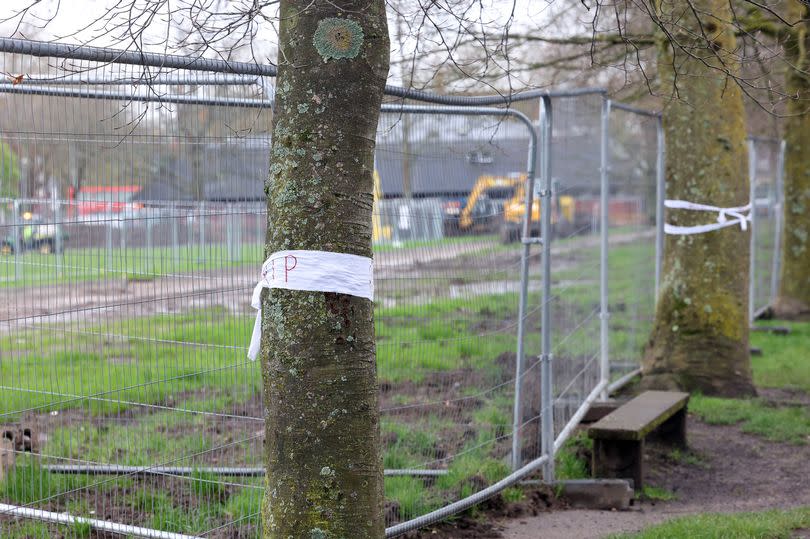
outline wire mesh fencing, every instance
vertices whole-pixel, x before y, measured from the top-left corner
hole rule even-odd
[[[257,79],[218,81],[214,75],[179,72],[133,87],[131,83],[155,75],[137,66],[5,56],[5,70],[32,74],[30,85],[5,85],[2,139],[14,155],[17,171],[2,206],[3,258],[2,408],[0,418],[13,462],[2,475],[2,525],[11,537],[68,535],[72,526],[87,525],[126,535],[162,533],[204,537],[256,536],[263,485],[260,370],[244,356],[253,317],[248,300],[262,260],[266,218],[263,191],[269,156],[268,86]],[[506,215],[505,206],[523,200],[529,186],[532,126],[497,112],[473,114],[384,113],[379,131],[374,222],[378,349],[389,525],[405,521],[472,493],[509,474],[522,244],[503,228],[523,221],[520,209]],[[74,83],[74,74],[105,85]],[[65,526],[60,513],[83,519]]]
[[[600,171],[602,164],[601,146],[603,138],[601,119],[604,99],[599,95],[578,97],[562,97],[551,100],[552,122],[550,147],[551,197],[550,271],[551,291],[546,301],[550,303],[552,387],[554,401],[553,412],[553,436],[556,440],[601,380],[600,311],[600,268],[601,264],[600,221],[600,204],[602,189]]]
[[[256,80],[206,85],[214,76],[177,72],[185,84],[131,84],[146,77],[146,69],[104,63],[5,56],[4,69],[34,74],[29,84],[3,88],[2,138],[18,165],[14,181],[3,185],[14,198],[4,204],[2,279],[2,390],[0,421],[15,463],[4,474],[0,490],[5,512],[26,517],[3,521],[4,537],[59,537],[86,523],[52,524],[55,513],[112,523],[115,534],[143,536],[152,530],[185,535],[220,537],[256,536],[263,481],[261,477],[263,424],[258,367],[245,358],[245,340],[253,321],[246,301],[263,257],[265,214],[262,190],[269,157],[269,121],[266,106],[214,103],[263,99],[263,87]],[[105,87],[58,85],[53,81],[73,75],[107,81]]]
[[[509,212],[509,205],[524,199],[527,182],[526,166],[530,148],[529,126],[501,115],[471,115],[462,110],[450,114],[434,109],[423,114],[384,112],[378,132],[376,163],[379,186],[374,235],[379,240],[375,248],[375,313],[378,374],[381,387],[381,410],[384,468],[412,471],[386,480],[387,525],[393,525],[435,510],[509,474],[508,456],[511,452],[519,294],[521,290],[521,245],[516,238],[504,240],[503,227],[522,222],[524,211]],[[428,485],[419,470],[441,473]]]
[[[0,384],[0,527],[11,538],[68,536],[74,527],[90,527],[116,535],[148,537],[254,537],[259,533],[263,483],[263,411],[260,367],[245,357],[255,314],[249,300],[262,263],[267,219],[264,194],[269,157],[273,81],[254,65],[234,75],[234,64],[209,62],[204,70],[159,67],[189,63],[165,56],[107,62],[87,60],[99,51],[60,48],[59,57],[4,54],[3,71],[27,74],[23,84],[0,83],[0,100],[6,113],[0,121]],[[601,91],[527,97],[511,109],[431,105],[400,101],[384,105],[377,136],[372,224],[375,271],[375,315],[388,535],[397,535],[467,507],[510,486],[543,466],[546,479],[554,479],[553,457],[589,405],[613,379],[636,368],[654,307],[663,184],[658,119],[641,111],[611,110]]]
[[[663,185],[663,137],[660,127],[660,116],[612,103],[609,109],[609,134],[607,163],[608,247],[607,251],[609,327],[608,351],[610,359],[610,372],[612,381],[637,370],[653,325],[655,310],[657,275],[662,253],[658,246],[662,238],[661,220],[657,220]]]
[[[781,140],[751,137],[749,141],[749,163],[751,191],[751,206],[752,226],[749,301],[749,315],[751,322],[768,311],[775,300],[778,290],[779,268],[782,226],[782,208],[784,161],[784,144]]]

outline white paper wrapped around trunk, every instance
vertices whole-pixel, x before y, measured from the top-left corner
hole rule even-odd
[[[263,264],[260,280],[254,289],[250,305],[258,310],[247,356],[254,361],[259,353],[261,335],[261,293],[264,288],[279,288],[303,291],[333,292],[363,297],[373,301],[373,262],[371,258],[351,254],[305,250],[287,250],[273,253]]]

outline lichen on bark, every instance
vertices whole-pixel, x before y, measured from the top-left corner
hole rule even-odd
[[[262,506],[263,538],[376,539],[384,536],[382,463],[379,448],[379,420],[372,301],[342,294],[274,289],[263,292],[261,356],[265,413],[266,488]],[[371,257],[371,224],[373,155],[378,116],[388,69],[389,42],[383,0],[337,0],[313,3],[308,0],[282,0],[281,5],[279,68],[273,123],[271,165],[265,189],[268,199],[266,254],[285,249],[304,249],[345,253]],[[363,37],[356,51],[351,38],[341,61],[325,62],[313,39],[321,22],[336,19],[346,22],[348,13]]]
[[[312,41],[316,49],[325,61],[332,59],[354,58],[359,54],[364,38],[363,29],[356,21],[341,17],[332,17],[320,20]]]
[[[733,78],[739,69],[735,54],[736,43],[733,30],[728,22],[733,19],[727,0],[693,0],[692,6],[671,0],[658,0],[658,17],[669,33],[669,39],[662,38],[658,61],[662,93],[670,96],[662,112],[667,145],[666,160],[667,198],[728,207],[745,205],[749,198],[747,171],[746,135],[742,95]],[[665,244],[664,271],[656,309],[656,318],[643,361],[643,386],[648,387],[694,390],[721,395],[749,395],[754,393],[748,346],[747,293],[750,232],[731,227],[717,231],[688,236],[667,235]],[[667,212],[667,222],[687,226],[705,223],[706,213],[676,210]]]

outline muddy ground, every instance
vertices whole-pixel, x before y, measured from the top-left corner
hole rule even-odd
[[[56,322],[86,323],[222,305],[234,313],[252,313],[247,302],[256,277],[253,269],[233,268],[204,272],[198,275],[161,276],[149,281],[114,279],[50,286],[0,289],[0,332]],[[515,354],[505,354],[495,359],[500,369],[492,376],[468,369],[442,373],[422,383],[404,382],[381,385],[382,416],[406,423],[416,423],[420,418],[437,417],[450,420],[457,426],[444,432],[441,441],[424,455],[426,466],[440,468],[447,466],[447,459],[475,437],[478,427],[472,417],[493,394],[469,395],[469,387],[512,392]],[[193,460],[172,463],[183,466],[256,466],[261,454],[262,406],[258,394],[240,406],[240,417],[213,417],[203,425],[174,423],[167,427],[166,437],[174,438],[202,431],[212,447],[221,446],[225,448]],[[492,267],[492,260],[475,260],[474,253],[483,246],[473,242],[458,244],[449,250],[411,249],[378,258],[377,278],[397,280],[403,274],[415,280],[457,272]],[[103,430],[112,425],[135,425],[146,417],[176,407],[182,408],[184,402],[215,396],[210,394],[180,394],[156,408],[134,407],[110,416],[91,416],[80,410],[59,411],[55,414],[27,414],[22,423],[34,425],[38,447],[47,445],[49,434],[59,427],[75,427]],[[70,494],[70,501],[97,508],[95,517],[118,522],[143,524],[148,521],[148,513],[126,503],[132,492],[109,487],[102,492],[84,488]],[[190,495],[187,480],[160,477],[139,479],[134,489],[166,491],[174,502],[188,511],[194,511],[197,503],[207,503]],[[548,505],[556,503],[545,493],[532,493],[528,504],[516,509],[496,500],[486,505],[499,515],[529,514],[547,509]],[[555,248],[557,269],[576,264],[581,248],[594,246],[598,239],[587,237]],[[476,522],[461,519],[455,526],[467,527],[469,533],[459,537],[487,537],[486,533],[501,533],[496,527],[486,531]],[[511,449],[511,442],[505,432],[490,450],[494,457],[506,457]],[[250,536],[252,528],[247,526],[235,535],[234,529],[224,529],[207,536],[220,538]],[[36,508],[64,511],[67,496],[59,495]],[[487,284],[479,290],[468,287],[469,282],[459,282],[466,296],[496,292]],[[511,266],[519,262],[517,250],[496,256]],[[643,234],[615,237],[617,243],[633,242]],[[515,320],[501,320],[481,331],[499,329]],[[539,403],[532,400],[524,411],[525,422]],[[530,443],[524,449],[524,458],[531,458],[538,448]],[[235,490],[227,486],[220,491],[222,496],[229,497]],[[499,292],[511,291],[513,283],[509,280]],[[232,444],[236,440],[252,438],[249,444]],[[539,395],[537,388],[526,387],[528,394]],[[399,520],[399,515],[392,511],[390,524]],[[382,441],[389,446],[397,442],[391,437]],[[537,438],[532,432],[527,432],[526,439]]]
[[[94,323],[99,321],[186,311],[197,308],[223,307],[232,314],[251,313],[250,294],[259,276],[259,267],[234,267],[172,275],[157,275],[153,278],[132,280],[114,275],[96,280],[84,280],[53,285],[46,282],[31,282],[22,287],[0,288],[0,334],[41,324],[72,322]],[[394,306],[405,297],[411,306],[432,301],[439,297],[470,297],[495,293],[516,292],[519,287],[519,245],[507,251],[493,250],[498,244],[483,240],[386,251],[375,254],[375,277],[377,301],[384,306]],[[587,236],[553,247],[554,271],[567,269],[576,263],[578,254],[584,249],[598,248],[598,236]],[[611,236],[611,244],[624,244],[651,237],[647,231]],[[488,277],[485,273],[494,271],[505,272],[506,277]],[[460,272],[468,276],[457,279]],[[539,248],[535,254],[539,261]]]
[[[464,518],[454,524],[446,524],[412,535],[421,538],[464,538],[479,537],[505,539],[593,539],[606,537],[611,534],[636,532],[644,528],[676,517],[699,513],[755,511],[810,506],[810,444],[796,445],[771,442],[743,432],[736,426],[707,425],[690,416],[688,430],[690,453],[696,458],[673,460],[671,449],[654,443],[648,444],[646,455],[647,484],[663,488],[675,494],[677,499],[670,501],[636,501],[629,511],[604,511],[566,510],[564,500],[549,499],[549,493],[530,491],[528,503],[511,504],[493,503],[484,515],[474,518]],[[791,403],[808,397],[778,392],[765,392],[764,398],[777,401],[787,397]],[[806,530],[796,532],[796,537],[807,537]]]

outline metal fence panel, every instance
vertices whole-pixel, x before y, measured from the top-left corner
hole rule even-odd
[[[96,89],[51,87],[53,96],[19,92],[22,88],[4,88],[0,138],[14,152],[19,166],[13,185],[5,184],[14,200],[4,205],[2,237],[11,236],[14,247],[3,255],[0,318],[0,424],[13,440],[15,464],[0,481],[0,498],[4,503],[175,533],[216,537],[251,536],[257,533],[262,479],[235,473],[220,474],[214,468],[253,468],[262,466],[262,412],[259,368],[245,358],[245,344],[254,316],[247,301],[263,257],[265,217],[262,188],[268,165],[268,112],[249,107],[170,103],[160,98],[175,93],[200,100],[223,98],[262,98],[262,88],[254,82],[233,85],[133,86],[128,82],[102,91],[123,96],[82,96]],[[144,69],[83,61],[62,61],[5,55],[4,69],[55,78],[75,72],[109,81],[138,78]],[[43,537],[65,533],[66,526],[2,517],[4,534]],[[65,473],[65,466],[80,467],[81,473]]]
[[[26,84],[0,84],[0,174],[0,393],[0,458],[16,461],[0,473],[0,523],[17,536],[49,537],[66,530],[64,513],[93,520],[92,527],[138,536],[155,529],[178,536],[249,537],[257,535],[263,485],[261,371],[245,354],[255,315],[248,303],[263,257],[267,218],[263,190],[269,164],[271,82],[256,76],[262,66],[245,67],[243,76],[85,60],[95,52],[60,49],[69,59],[7,54],[0,58],[5,73],[29,73]],[[608,103],[600,92],[576,91],[564,96],[532,94],[520,105],[534,120],[514,111],[442,106],[385,105],[377,135],[374,208],[375,310],[388,535],[396,535],[470,506],[542,468],[547,480],[566,472],[555,469],[553,457],[593,400],[605,392],[609,381],[636,369],[651,325],[662,252],[662,139],[657,116]],[[757,156],[752,162],[754,218],[751,304],[759,312],[775,295],[780,205],[779,144],[756,140]],[[223,72],[232,68],[213,61],[205,65]],[[459,98],[456,102],[471,105],[482,100]],[[157,75],[153,85],[137,83]]]
[[[779,244],[779,238],[782,206],[780,177],[782,165],[782,143],[776,139],[750,138],[749,143],[749,153],[751,178],[752,230],[752,241],[749,309],[752,323],[757,317],[766,312],[776,298],[778,274]]]
[[[375,218],[375,289],[378,375],[380,380],[384,461],[386,469],[431,469],[446,472],[429,488],[421,478],[406,475],[386,478],[388,526],[407,521],[481,489],[507,475],[512,444],[518,306],[521,287],[521,245],[516,237],[504,238],[502,231],[509,219],[504,210],[527,184],[526,168],[530,143],[526,125],[498,115],[472,116],[460,112],[452,114],[383,113],[378,133],[376,163],[380,186]],[[527,341],[537,342],[537,334],[527,336]],[[519,211],[516,224],[524,217]]]
[[[663,179],[658,169],[660,163],[659,117],[613,106],[610,113],[609,146],[608,236],[609,308],[610,313],[608,346],[611,379],[616,379],[639,368],[644,349],[650,334],[655,313],[657,252],[656,244],[658,196],[658,181]]]
[[[603,100],[601,95],[552,99],[553,123],[551,145],[551,295],[545,299],[551,306],[553,407],[554,438],[557,439],[600,382],[600,259],[601,248],[599,235],[601,184],[601,124]]]
[[[2,406],[0,424],[13,435],[15,466],[2,480],[1,501],[10,505],[89,518],[98,516],[117,524],[206,537],[255,536],[259,527],[263,425],[259,367],[244,357],[254,314],[248,302],[262,259],[266,218],[262,191],[269,160],[269,121],[259,82],[208,84],[196,73],[197,83],[133,89],[130,82],[145,73],[137,67],[79,61],[70,64],[6,55],[4,68],[56,79],[76,71],[96,80],[125,82],[121,86],[89,87],[3,88],[4,108],[10,111],[0,135],[20,156],[16,192],[2,206],[3,236],[14,236],[13,250],[2,257]],[[513,231],[525,217],[519,208],[506,216],[505,206],[526,191],[531,127],[504,114],[457,114],[383,114],[379,130],[375,216],[376,310],[388,525],[403,522],[486,488],[510,473],[522,245]],[[18,510],[15,517],[0,516],[11,531],[47,537],[65,529],[58,523],[32,525]],[[539,435],[528,416],[520,418],[519,450],[534,459]],[[526,322],[536,324],[539,296],[536,277],[528,287]],[[28,223],[56,243],[47,249],[29,242]],[[534,359],[539,353],[539,334],[531,327],[524,340]]]

